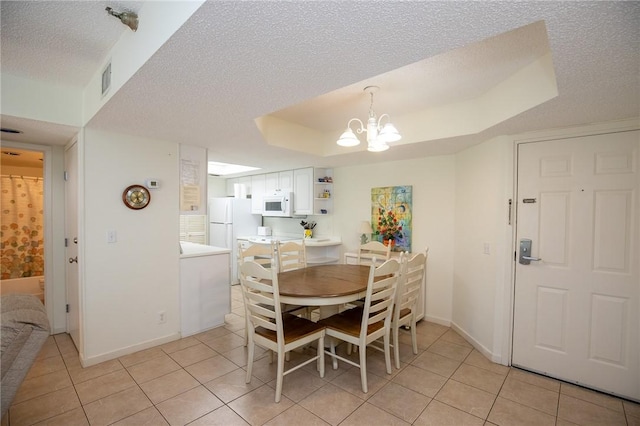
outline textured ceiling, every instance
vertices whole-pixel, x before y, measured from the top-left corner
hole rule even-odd
[[[89,127],[209,147],[211,159],[257,166],[270,170],[309,165],[347,165],[451,153],[498,135],[637,117],[640,112],[639,74],[640,70],[640,2],[466,2],[312,1],[306,2],[208,1],[193,15],[89,122]],[[442,101],[472,96],[479,88],[526,61],[506,44],[501,52],[477,49],[453,58],[438,56],[470,45],[541,20],[546,27],[559,93],[555,98],[476,135],[397,146],[383,153],[358,152],[324,158],[267,145],[253,120],[320,97],[352,86],[351,92],[331,100],[327,108],[338,111],[342,104],[363,102],[357,111],[348,106],[334,125],[337,137],[350,117],[364,118],[369,105],[358,87],[365,81],[375,84],[375,77],[393,75],[394,70],[431,58],[435,66],[418,76],[396,73],[397,81],[411,80],[411,89],[395,89],[392,76],[381,88],[374,105],[377,112],[393,113],[394,99],[403,100],[402,105],[423,108]],[[85,84],[126,27],[104,12],[105,5],[137,11],[144,2],[2,2],[2,72],[69,84]],[[334,119],[318,114],[317,124],[304,113],[305,126],[328,126]],[[19,14],[27,24],[14,23]],[[146,24],[141,14],[140,29]]]
[[[79,85],[84,87],[103,61],[106,55],[124,31],[130,31],[115,18],[108,16],[105,9],[108,5],[118,12],[125,10],[137,12],[143,2],[139,1],[9,1],[3,0],[0,4],[2,72],[39,80],[50,81],[65,85]]]

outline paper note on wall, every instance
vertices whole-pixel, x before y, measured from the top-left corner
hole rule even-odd
[[[195,211],[199,210],[200,202],[200,185],[181,185],[180,198],[181,199],[180,206],[180,211]]]

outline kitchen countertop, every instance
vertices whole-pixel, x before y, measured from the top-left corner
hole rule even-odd
[[[183,241],[180,244],[182,251],[179,258],[187,258],[204,256],[217,255],[222,254],[231,253],[231,250],[224,248],[211,246]]]
[[[254,236],[253,234],[252,236],[239,236],[237,240],[245,240],[254,243],[269,244],[273,241],[279,240],[282,241],[301,241],[303,238],[291,235]],[[342,244],[340,237],[330,236],[319,236],[309,239],[305,239],[305,245],[318,247],[323,246],[333,246]]]

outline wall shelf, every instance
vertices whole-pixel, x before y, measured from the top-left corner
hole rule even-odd
[[[333,213],[333,169],[329,168],[316,168],[314,171],[314,207],[313,211],[315,215],[324,215]],[[326,193],[330,194],[327,198],[322,195]],[[324,181],[327,177],[330,181]]]

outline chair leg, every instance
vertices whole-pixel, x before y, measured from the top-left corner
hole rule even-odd
[[[415,314],[412,318],[411,332],[412,340],[413,351],[414,355],[418,355],[417,336],[417,330],[416,332],[417,324],[415,316]]]
[[[391,371],[390,350],[390,333],[386,333],[383,338],[384,346],[385,362],[386,366],[387,374],[391,374],[392,370]]]
[[[399,326],[395,325],[393,327],[393,341],[394,355],[395,365],[397,369],[400,369],[399,343]]]
[[[319,355],[318,364],[320,376],[322,378],[324,378],[325,372],[324,350],[324,336],[323,336],[319,338],[318,345],[318,357]]]
[[[277,371],[276,388],[275,401],[276,403],[280,402],[282,390],[284,372],[284,368],[285,356],[280,350],[277,355]]]
[[[333,370],[337,370],[338,366],[338,362],[336,356],[335,358],[336,353],[335,344],[335,340],[334,338],[330,338],[330,349],[331,353],[335,356],[332,356],[332,364]]]
[[[248,318],[245,317],[245,323],[244,336],[245,340],[244,344],[245,348],[248,344],[248,332],[249,322]]]
[[[247,366],[247,370],[245,382],[250,384],[252,374],[252,370],[254,357],[254,343],[251,339],[248,344],[248,353]]]
[[[361,379],[362,391],[365,393],[369,392],[368,391],[367,381],[366,364],[366,346],[359,348],[359,355],[360,363],[359,368],[360,366]]]
[[[285,355],[285,359],[288,363],[290,360],[290,351],[288,353],[287,351]]]
[[[351,354],[353,350],[353,345],[351,343],[347,343],[347,355],[351,355]]]

